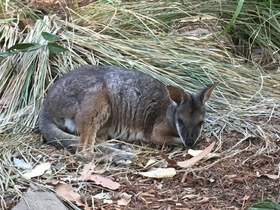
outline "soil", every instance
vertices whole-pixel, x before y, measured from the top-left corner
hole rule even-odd
[[[220,209],[247,209],[252,205],[266,198],[274,200],[280,204],[280,179],[272,179],[263,174],[271,174],[277,175],[279,172],[280,153],[262,154],[258,155],[258,150],[264,146],[264,141],[259,139],[248,139],[239,144],[235,149],[236,153],[230,157],[222,152],[236,144],[242,138],[238,135],[231,135],[222,143],[220,149],[216,152],[222,154],[220,157],[213,158],[207,161],[199,161],[193,168],[198,170],[183,169],[176,167],[177,173],[174,177],[158,179],[146,178],[134,173],[141,170],[138,164],[134,163],[128,166],[122,166],[121,173],[116,173],[113,169],[106,172],[105,174],[122,185],[114,194],[122,192],[132,195],[131,200],[126,206],[119,206],[115,200],[110,204],[103,203],[103,200],[95,200],[95,209],[105,210],[116,209],[138,210],[151,209],[168,210],[209,209],[213,210]],[[49,2],[41,0],[36,0],[28,4],[31,8],[42,11],[44,13],[53,13],[65,15],[64,8],[66,2]],[[84,199],[91,203],[90,196],[103,192],[105,189],[89,183],[86,188],[80,190],[84,195]],[[163,159],[157,152],[152,155],[139,154],[139,161],[145,165],[149,159],[154,159],[158,160]],[[213,137],[205,141],[199,143],[195,149],[204,149],[212,142],[217,140]],[[77,6],[83,6],[92,2],[89,0],[79,0]],[[190,158],[189,154],[185,157],[179,156],[174,158],[176,161]],[[78,167],[77,163],[73,163],[68,165],[71,172],[70,165],[73,167],[73,172]],[[16,204],[15,200],[9,202],[7,199],[8,208]],[[44,153],[46,154],[53,148],[46,145]],[[207,167],[216,161],[218,162],[210,167]],[[259,178],[258,174],[262,174]],[[166,151],[167,155],[170,152]]]
[[[193,167],[184,169],[172,164],[168,164],[164,159],[156,146],[150,145],[145,145],[146,149],[141,149],[142,153],[138,155],[138,159],[134,160],[130,165],[115,165],[113,164],[109,166],[104,163],[97,163],[97,169],[107,169],[102,175],[120,184],[120,188],[116,190],[110,190],[94,183],[90,181],[86,182],[61,182],[73,187],[82,198],[83,202],[94,209],[101,210],[144,210],[148,209],[167,210],[190,210],[194,209],[217,210],[232,209],[236,210],[243,209],[247,209],[254,204],[264,199],[270,199],[280,203],[280,180],[277,176],[279,172],[279,164],[280,156],[279,152],[268,154],[258,154],[260,149],[264,147],[264,141],[253,138],[241,141],[239,135],[231,135],[222,142],[220,148],[215,151],[219,156],[206,160],[198,161]],[[40,137],[38,134],[35,141],[29,143],[29,147],[35,148],[31,157],[38,157],[44,153],[44,162],[50,162],[52,166],[57,171],[53,173],[53,178],[49,180],[43,177],[33,178],[31,184],[20,179],[15,182],[23,194],[27,192],[35,185],[40,187],[44,186],[50,189],[56,186],[61,178],[77,174],[77,169],[83,167],[88,161],[82,162],[76,157],[65,150],[58,150],[52,146],[44,144],[38,144]],[[150,160],[154,160],[158,165],[153,166],[156,168],[163,167],[172,167],[176,169],[176,175],[171,178],[150,178],[139,175],[138,172],[146,171],[143,166]],[[178,150],[179,147],[168,147],[162,150],[165,154],[169,156],[173,154],[172,160],[177,162],[190,159],[191,157],[184,149]],[[203,140],[195,146],[194,150],[205,149],[211,142],[215,142],[215,149],[218,145],[218,142],[214,136]],[[131,196],[131,200],[128,204],[121,206],[117,203],[120,198],[120,193],[126,193]],[[104,203],[104,199],[93,199],[92,196],[108,192],[112,203]],[[15,199],[12,195],[6,198],[7,209],[11,209],[11,207],[17,205],[19,198]],[[234,149],[227,154],[228,148],[232,148],[238,142],[240,143]],[[62,164],[64,169],[59,170]]]

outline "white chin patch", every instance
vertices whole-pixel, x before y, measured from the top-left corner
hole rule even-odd
[[[176,128],[180,138],[178,138],[178,143],[182,143],[185,147],[186,145],[183,139],[180,131],[178,122],[176,120]]]

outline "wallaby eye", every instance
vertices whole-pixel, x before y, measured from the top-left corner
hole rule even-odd
[[[180,118],[178,118],[178,124],[180,125],[184,125],[184,123],[182,119]]]

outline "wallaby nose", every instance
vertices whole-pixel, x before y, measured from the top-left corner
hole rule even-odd
[[[192,141],[186,141],[185,144],[186,146],[190,147],[194,145],[194,142]]]

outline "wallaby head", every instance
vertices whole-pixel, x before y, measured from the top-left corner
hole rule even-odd
[[[193,146],[196,142],[201,132],[204,121],[205,111],[205,103],[210,97],[212,92],[217,84],[209,86],[198,92],[194,94],[192,94],[179,88],[171,86],[167,86],[171,100],[172,100],[171,111],[167,113],[167,117],[168,123],[178,134],[183,145],[188,146]]]

